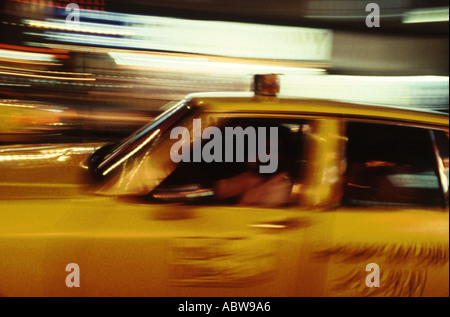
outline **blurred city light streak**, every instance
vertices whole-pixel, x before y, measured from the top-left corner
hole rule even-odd
[[[48,105],[43,105],[37,104],[27,103],[23,101],[15,100],[0,100],[0,106],[8,107],[21,108],[28,108],[32,109],[41,108],[45,109],[45,111],[61,112],[63,111],[62,109],[52,108]]]
[[[54,62],[55,60],[54,56],[49,54],[39,53],[34,53],[17,51],[0,49],[0,59],[18,60],[27,61],[39,61]]]
[[[0,44],[0,64],[16,65],[37,66],[55,66],[62,65],[57,61],[60,59],[68,59],[69,57],[66,50],[55,50],[47,48],[37,48],[15,45],[4,44]]]
[[[305,17],[309,18],[332,19],[355,19],[364,18],[367,16],[366,7],[370,1],[353,1],[331,0],[306,0],[307,4],[307,9]],[[383,18],[388,18],[399,17],[406,7],[407,9],[409,5],[409,0],[399,0],[395,1],[387,0],[377,0],[376,3],[382,9],[381,13]]]
[[[0,149],[0,161],[6,161],[29,160],[45,160],[58,157],[58,161],[64,161],[71,158],[70,157],[71,154],[80,154],[89,153],[93,150],[88,147],[70,147],[70,149],[52,149],[50,146],[49,149],[42,149],[42,147],[30,147],[26,148],[24,147],[19,150],[24,154],[10,154],[18,150],[12,148]],[[27,151],[32,151],[34,150],[38,150],[40,154],[31,154],[25,152]]]
[[[28,51],[40,53],[50,53],[53,55],[58,57],[63,56],[67,57],[68,50],[54,49],[27,46],[23,46],[6,44],[1,44],[0,42],[0,48],[5,49],[13,50]]]
[[[12,70],[20,72],[20,71],[24,72],[28,72],[31,71],[34,73],[52,74],[59,75],[68,75],[75,76],[74,78],[78,78],[76,76],[93,76],[93,74],[91,73],[81,73],[69,72],[55,71],[51,71],[35,69],[23,69],[11,67],[4,66],[0,66],[0,69],[7,70]]]
[[[444,110],[448,111],[449,99],[449,77],[445,76],[361,76],[339,75],[327,75],[318,77],[314,76],[297,77],[291,81],[283,76],[281,78],[281,94],[285,95],[300,96],[312,98],[328,99],[351,102],[361,102],[371,104],[385,104],[393,106],[402,106],[420,108],[429,108],[433,107],[436,110]]]
[[[10,0],[8,1],[21,3],[27,5],[39,6],[44,7],[65,8],[68,3],[77,3],[81,9],[104,11],[106,5],[104,0],[47,0]]]
[[[231,73],[244,75],[254,73],[269,73],[296,74],[317,74],[324,73],[326,69],[311,68],[289,67],[270,65],[259,65],[230,62],[227,63],[223,62],[209,61],[205,58],[191,57],[161,56],[149,54],[144,54],[109,52],[109,55],[114,59],[115,63],[119,65],[144,67],[181,72],[198,72],[221,73]]]
[[[32,85],[26,84],[21,84],[5,83],[0,83],[1,86],[10,86],[25,87],[29,87]]]
[[[65,19],[48,19],[44,22],[27,20],[22,21],[28,25],[56,29],[63,31],[86,32],[96,33],[101,35],[47,31],[42,34],[26,32],[29,34],[41,35],[50,40],[65,42],[128,48],[204,54],[235,57],[276,59],[285,60],[318,60],[325,61],[330,59],[331,53],[332,31],[324,29],[267,25],[235,22],[205,21],[152,16],[124,14],[85,10],[80,10],[80,19],[79,27],[65,26]],[[104,21],[106,23],[89,23],[89,19]],[[117,36],[101,36],[113,34]]]
[[[406,12],[403,16],[403,23],[419,23],[442,22],[449,22],[449,7],[437,7],[435,8],[424,8],[411,10]]]
[[[138,111],[103,109],[87,109],[65,105],[42,102],[8,99],[0,99],[0,143],[18,143],[46,142],[50,140],[57,143],[83,139],[106,140],[124,137],[151,121],[160,113],[153,111]]]
[[[42,75],[32,74],[28,74],[21,72],[9,72],[3,71],[0,67],[0,74],[11,75],[28,77],[37,78],[51,79],[77,81],[95,81],[95,78],[80,78],[72,77],[54,76]]]
[[[80,26],[68,25],[65,20],[49,19],[45,22],[33,20],[23,20],[23,23],[28,25],[31,27],[41,28],[62,31],[76,32],[85,33],[90,33],[102,35],[127,36],[131,36],[135,34],[134,32],[123,30],[127,27],[109,25],[105,24],[84,22]]]

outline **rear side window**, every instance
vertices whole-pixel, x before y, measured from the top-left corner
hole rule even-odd
[[[371,123],[349,122],[347,126],[347,167],[343,203],[347,205],[409,205],[432,206],[442,206],[444,202],[431,135],[428,130],[424,129],[393,125]]]

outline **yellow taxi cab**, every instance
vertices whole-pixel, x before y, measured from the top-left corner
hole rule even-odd
[[[257,76],[254,93],[192,94],[174,105],[146,126],[118,144],[17,145],[0,148],[0,296],[139,296],[226,297],[255,296],[259,297],[342,296],[449,296],[449,158],[448,149],[449,127],[448,115],[434,112],[321,100],[278,97],[274,76]]]

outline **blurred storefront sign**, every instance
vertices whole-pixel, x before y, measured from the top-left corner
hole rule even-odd
[[[80,26],[70,30],[62,29],[67,13],[63,10],[57,11],[58,19],[48,18],[37,26],[38,21],[23,20],[31,27],[41,27],[46,30],[42,35],[48,40],[69,43],[88,44],[100,46],[120,48],[129,48],[214,55],[233,57],[287,60],[316,61],[327,61],[331,60],[332,44],[332,30],[319,29],[232,22],[193,20],[165,17],[136,15],[86,10],[80,10]]]

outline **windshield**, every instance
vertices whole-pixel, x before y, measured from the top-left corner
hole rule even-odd
[[[152,143],[155,139],[187,113],[190,108],[187,104],[186,100],[182,100],[168,109],[151,122],[112,148],[113,149],[109,152],[95,169],[95,173],[98,175],[105,176],[115,169],[125,161],[147,145]]]

